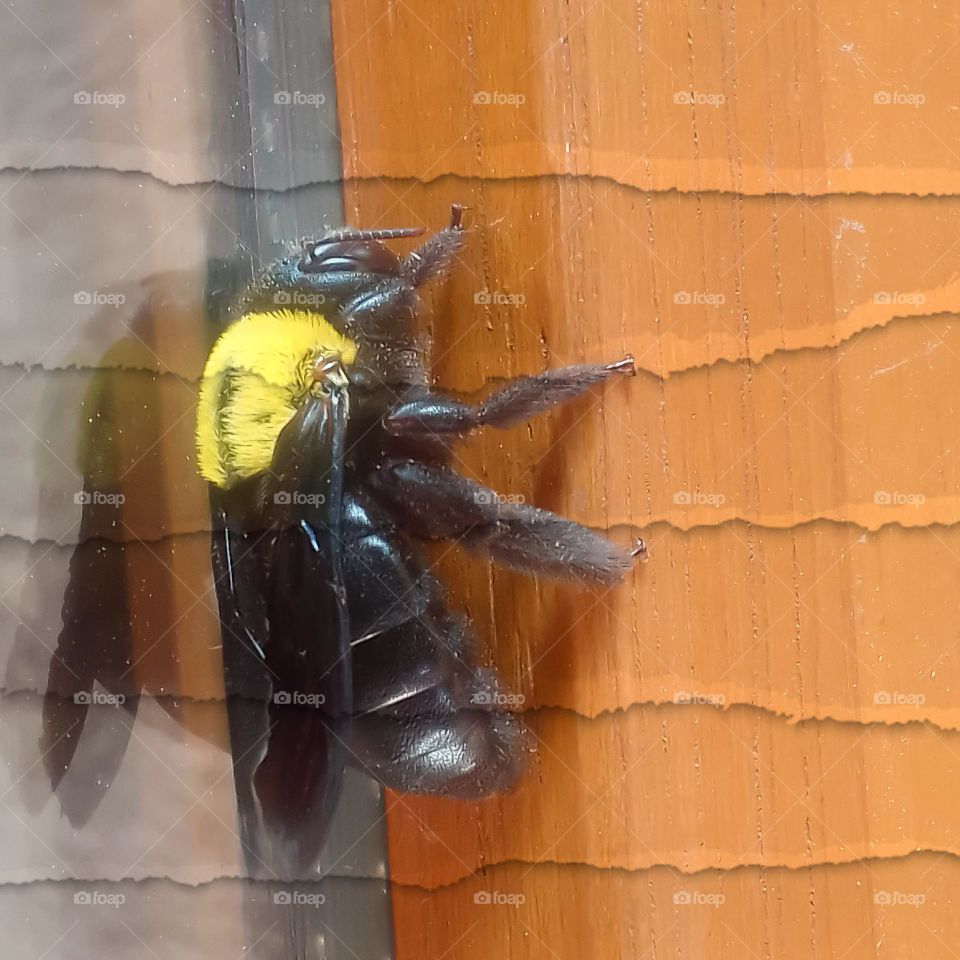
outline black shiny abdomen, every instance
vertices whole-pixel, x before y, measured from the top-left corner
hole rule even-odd
[[[512,785],[520,771],[518,747],[523,736],[519,720],[497,708],[502,699],[494,672],[476,666],[466,622],[448,612],[441,583],[426,570],[418,552],[368,493],[348,494],[344,501],[344,558],[353,645],[354,712],[349,743],[357,759],[378,780],[399,791],[466,797],[484,796]]]

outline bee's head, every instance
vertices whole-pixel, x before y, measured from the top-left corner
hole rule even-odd
[[[311,307],[329,308],[349,320],[358,320],[371,312],[408,311],[415,305],[417,288],[445,272],[462,244],[461,207],[454,206],[449,226],[430,237],[422,246],[401,258],[387,246],[387,242],[418,236],[425,231],[421,228],[358,230],[346,228],[329,232],[319,239],[303,243],[301,253],[277,262],[263,279],[266,283],[253,293],[253,306],[259,306],[268,296],[284,298],[284,302]]]
[[[297,287],[322,295],[322,302],[348,314],[351,304],[386,284],[402,283],[403,261],[383,242],[423,234],[422,228],[409,228],[389,230],[354,230],[348,228],[330,232],[318,240],[303,242],[301,255],[290,262]]]
[[[400,258],[381,241],[421,235],[424,231],[421,227],[408,229],[355,231],[345,230],[332,233],[319,240],[304,243],[299,268],[305,274],[368,274],[377,279],[401,275],[402,265]]]
[[[460,221],[463,208],[454,204],[448,226],[434,234],[418,247],[401,258],[388,247],[389,241],[419,236],[424,232],[420,226],[390,230],[355,230],[349,227],[331,231],[318,239],[304,243],[300,252],[277,261],[249,288],[243,302],[244,310],[257,310],[279,305],[315,310],[345,330],[373,335],[380,324],[396,332],[398,324],[411,317],[416,306],[418,289],[431,280],[444,275],[463,243],[463,231]]]

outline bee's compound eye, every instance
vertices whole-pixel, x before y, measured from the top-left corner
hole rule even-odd
[[[346,272],[367,272],[377,274],[396,275],[401,271],[399,258],[377,240],[335,239],[306,244],[299,268],[305,273]]]

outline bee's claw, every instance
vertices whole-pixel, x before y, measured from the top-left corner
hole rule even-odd
[[[606,368],[610,373],[622,373],[632,377],[636,375],[637,372],[634,357],[630,354],[626,354],[623,359],[607,365]]]

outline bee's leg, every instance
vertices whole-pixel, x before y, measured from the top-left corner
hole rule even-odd
[[[574,522],[547,511],[516,502],[459,475],[448,467],[414,461],[395,460],[385,463],[375,479],[375,491],[379,499],[392,510],[398,522],[415,535],[424,539],[456,539],[466,547],[487,552],[496,562],[532,573],[609,584],[619,581],[633,565],[634,558],[643,553],[642,543],[632,550],[626,549]]]
[[[470,404],[457,399],[440,395],[430,395],[403,402],[392,410],[384,421],[387,430],[395,435],[406,436],[428,433],[436,435],[459,436],[477,427],[488,426],[503,429],[524,422],[554,406],[579,396],[592,386],[616,375],[633,375],[635,371],[633,358],[628,356],[621,360],[607,365],[580,365],[551,370],[535,376],[522,376],[510,381],[496,390],[480,403]]]
[[[402,276],[415,287],[420,287],[435,278],[444,276],[452,264],[454,258],[463,246],[464,236],[461,223],[463,207],[454,203],[451,212],[451,218],[448,226],[430,237],[426,242],[407,256],[402,263]]]
[[[367,336],[374,337],[388,335],[397,328],[412,321],[416,306],[416,295],[413,287],[401,279],[394,279],[361,295],[348,303],[343,311],[348,323],[348,332],[352,332],[351,328],[357,328]]]
[[[417,303],[417,289],[432,280],[445,275],[463,244],[463,236],[457,211],[461,208],[455,207],[451,225],[435,234],[402,261],[400,274],[347,302],[342,311],[350,324],[356,325],[369,335],[375,335],[380,328],[388,332],[396,327],[398,323],[412,319]]]

